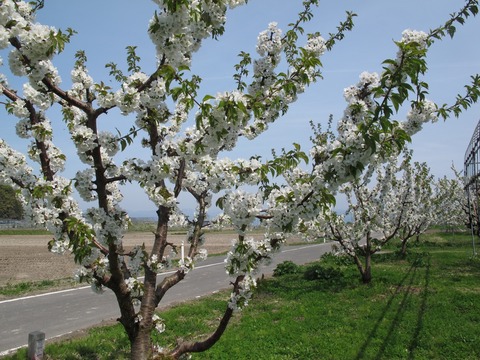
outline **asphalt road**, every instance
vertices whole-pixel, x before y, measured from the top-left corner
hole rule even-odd
[[[96,294],[94,294],[89,286],[8,300],[0,301],[0,357],[19,348],[27,346],[29,333],[38,330],[44,332],[47,340],[71,333],[119,317],[119,312],[114,295],[109,290],[100,295]],[[164,307],[174,303],[201,297],[229,287],[230,277],[226,274],[223,261],[225,257],[211,257],[201,263],[178,284],[169,290],[159,307]],[[272,263],[260,269],[259,276],[271,274],[276,265],[286,260],[290,260],[298,264],[302,264],[318,260],[322,254],[331,250],[331,245],[327,243],[299,246],[292,246],[284,247],[280,253],[275,255]],[[171,272],[159,275],[160,278]]]

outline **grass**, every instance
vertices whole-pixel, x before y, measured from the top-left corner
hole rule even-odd
[[[68,288],[78,285],[74,280],[69,278],[64,279],[35,281],[23,282],[12,284],[8,283],[4,286],[0,286],[0,296],[4,296],[8,298],[12,297],[16,297],[39,292],[49,291]]]
[[[193,354],[192,359],[376,359],[480,359],[480,259],[472,257],[471,236],[434,233],[423,237],[421,243],[411,247],[406,259],[398,259],[394,252],[375,256],[373,266],[373,282],[369,285],[361,285],[356,267],[328,256],[319,264],[310,265],[308,279],[304,275],[308,267],[302,267],[299,272],[262,280],[251,304],[235,316],[220,341],[206,353]],[[160,314],[167,324],[167,330],[157,339],[161,346],[171,346],[177,337],[193,340],[203,338],[213,330],[224,309],[228,293],[221,292],[211,297],[172,307]],[[91,329],[85,336],[47,346],[45,359],[128,359],[128,342],[119,325],[107,327]],[[26,350],[22,350],[7,359],[24,359]]]
[[[0,236],[9,235],[50,235],[51,233],[45,230],[39,229],[0,229]]]

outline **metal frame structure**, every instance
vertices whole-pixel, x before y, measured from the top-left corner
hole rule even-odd
[[[464,163],[465,189],[469,188],[476,183],[480,175],[480,120],[474,131],[469,144],[465,153]]]
[[[480,213],[479,209],[480,201],[479,196],[480,198],[480,120],[473,133],[469,144],[465,153],[464,162],[464,187],[467,195],[469,214],[469,220],[472,233],[473,254],[476,255],[475,247],[474,234],[475,232],[480,237]]]

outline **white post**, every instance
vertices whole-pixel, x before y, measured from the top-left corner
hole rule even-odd
[[[182,241],[181,244],[181,261],[184,262],[184,241]]]

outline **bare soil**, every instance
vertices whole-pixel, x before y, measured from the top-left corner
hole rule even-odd
[[[58,255],[49,252],[47,246],[48,241],[52,239],[50,235],[2,235],[0,238],[0,286],[4,286],[7,284],[14,284],[22,282],[35,282],[45,280],[54,280],[71,278],[78,267],[74,262],[71,254]],[[227,252],[230,248],[235,235],[222,233],[210,233],[206,235],[205,247],[209,254],[215,254]],[[135,245],[145,243],[147,249],[153,240],[153,235],[148,232],[130,232],[126,234],[124,241],[125,249],[129,249]],[[168,240],[179,247],[185,239],[185,235],[170,235]],[[185,254],[189,251],[185,248]]]

